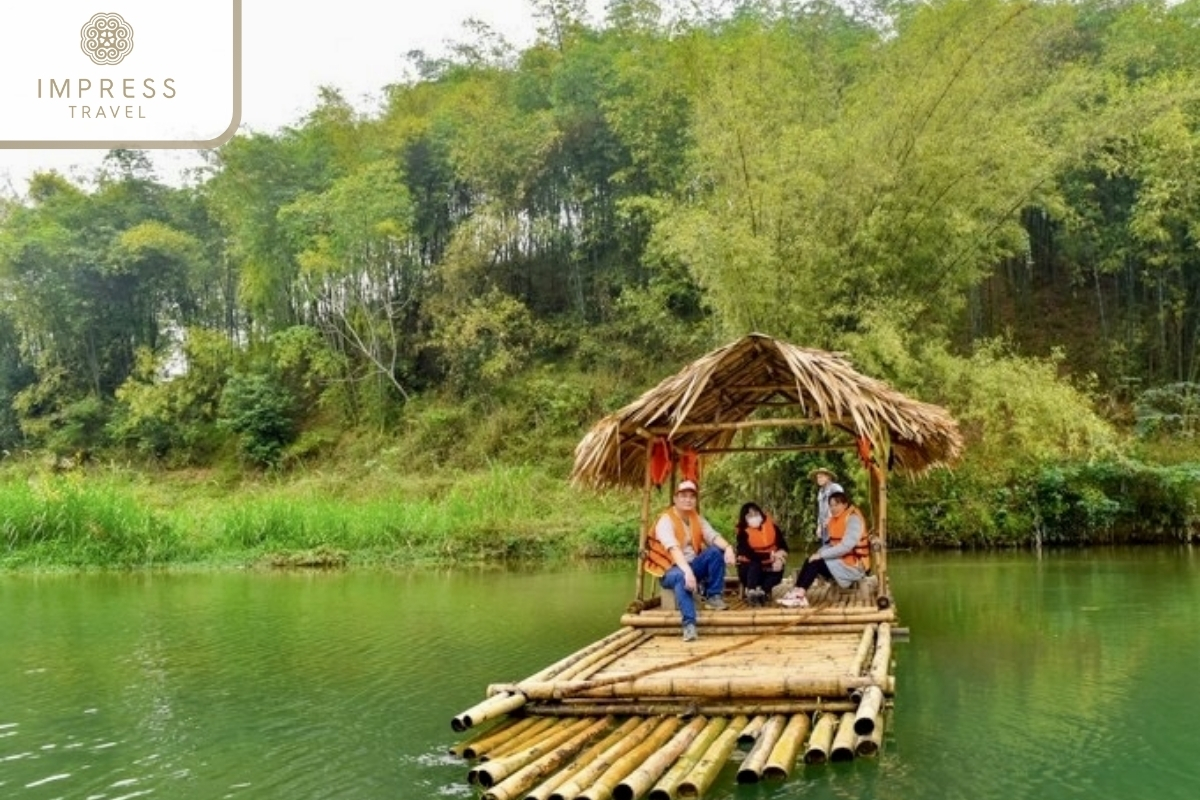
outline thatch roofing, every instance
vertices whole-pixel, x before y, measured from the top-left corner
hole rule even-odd
[[[667,435],[677,449],[709,450],[730,447],[740,428],[728,425],[768,416],[754,413],[763,408],[786,408],[795,425],[816,425],[844,443],[852,436],[866,436],[877,453],[890,451],[892,467],[910,475],[955,462],[964,444],[956,422],[944,408],[911,399],[883,383],[856,372],[842,355],[798,346],[761,334],[751,334],[702,356],[625,407],[601,419],[578,444],[571,482],[586,486],[642,486],[645,474],[648,435]]]

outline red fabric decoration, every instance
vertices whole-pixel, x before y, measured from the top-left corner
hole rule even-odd
[[[699,456],[694,449],[689,448],[682,452],[679,464],[683,480],[690,480],[699,484]]]
[[[871,446],[870,441],[865,437],[861,436],[857,438],[857,451],[859,459],[865,468],[869,469],[873,460],[871,453]]]
[[[651,480],[656,487],[661,485],[671,473],[672,463],[671,447],[667,439],[663,437],[657,437],[651,447],[649,468]]]

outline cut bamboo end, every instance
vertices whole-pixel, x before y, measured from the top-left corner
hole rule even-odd
[[[864,691],[862,701],[855,715],[854,730],[860,736],[867,736],[874,730],[875,722],[883,705],[884,697],[882,689],[877,686],[869,686]]]
[[[844,712],[841,717],[833,742],[830,754],[830,762],[843,762],[852,760],[854,756],[854,747],[856,736],[854,729],[855,716],[853,712]]]
[[[722,732],[729,726],[729,719],[719,718],[710,721],[696,737],[680,759],[658,781],[651,789],[649,796],[650,800],[675,800],[680,783],[684,780]]]
[[[470,759],[476,759],[495,749],[512,738],[519,735],[537,722],[536,718],[530,717],[513,721],[512,724],[506,724],[496,729],[480,739],[466,743],[463,749],[463,757]]]
[[[883,715],[881,713],[876,717],[873,729],[870,734],[858,738],[855,743],[855,755],[862,757],[872,757],[877,756],[881,749],[883,737]]]
[[[487,720],[499,717],[518,709],[525,703],[525,697],[518,693],[494,695],[459,714],[451,720],[451,728],[457,732],[462,732]]]
[[[763,770],[762,776],[766,779],[784,780],[789,776],[793,768],[800,749],[811,728],[811,722],[807,714],[801,713],[792,715],[769,756]]]
[[[645,794],[651,787],[685,751],[695,739],[708,725],[708,719],[698,716],[677,732],[667,744],[645,759],[643,763],[621,781],[613,790],[614,800],[635,800]]]
[[[763,725],[757,740],[743,761],[737,772],[736,779],[739,784],[756,783],[761,779],[763,770],[767,761],[780,737],[787,723],[787,717],[780,715],[774,715]]]
[[[603,733],[614,722],[610,716],[598,720],[590,719],[582,721],[583,727],[572,726],[572,733],[568,739],[550,751],[515,772],[484,794],[484,800],[517,800],[527,791],[565,764],[593,739]]]
[[[805,763],[810,764],[821,764],[827,761],[839,719],[839,715],[832,713],[825,713],[818,718],[812,732],[805,755]]]
[[[710,786],[736,746],[738,734],[748,721],[747,717],[743,715],[734,719],[712,744],[690,772],[680,783],[678,789],[679,797],[692,798],[701,796]]]

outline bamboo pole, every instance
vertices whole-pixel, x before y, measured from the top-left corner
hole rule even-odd
[[[671,739],[682,725],[678,718],[664,718],[650,736],[619,758],[587,788],[578,795],[578,800],[611,800],[618,785]]]
[[[875,721],[879,714],[884,700],[882,690],[876,686],[872,686],[865,689],[862,701],[856,713],[854,727],[856,734],[863,736],[869,735],[873,730]]]
[[[493,758],[480,765],[474,770],[478,783],[485,788],[492,788],[529,764],[554,751],[581,731],[596,724],[594,720],[583,719],[572,721],[560,721],[557,725],[549,727],[544,735],[531,742],[524,748],[501,757]]]
[[[820,636],[858,633],[863,630],[863,623],[839,623],[833,624],[790,625],[771,632],[771,636]],[[749,624],[744,626],[734,625],[722,626],[706,630],[706,637],[718,635],[722,637],[745,636],[756,636],[764,633],[764,627],[757,627]],[[671,625],[657,625],[643,626],[642,629],[647,636],[668,636],[675,637],[679,635],[678,620]]]
[[[896,621],[896,613],[891,609],[881,611],[867,607],[839,607],[826,609],[786,609],[758,611],[746,611],[742,610],[721,612],[697,611],[697,623],[701,630],[720,633],[722,628],[747,626],[784,627],[790,624],[799,625],[842,625],[855,623],[862,624]],[[638,614],[621,615],[620,624],[640,628],[679,627],[678,611],[645,611]]]
[[[889,607],[891,603],[889,579],[887,565],[887,487],[886,476],[881,468],[873,465],[871,472],[873,480],[877,482],[878,505],[876,534],[879,544],[879,551],[874,554],[878,560],[878,566],[875,570],[879,578],[877,601],[878,607],[883,608]],[[891,446],[890,440],[888,445],[889,451]]]
[[[526,701],[526,697],[518,693],[508,693],[501,696],[493,696],[473,706],[452,719],[451,724],[452,729],[457,732],[462,732],[484,721],[504,715],[521,707]]]
[[[485,736],[476,741],[468,742],[463,749],[463,756],[469,759],[475,759],[494,749],[504,742],[521,733],[536,723],[537,719],[533,717],[529,717],[515,721],[511,724],[494,729]]]
[[[511,717],[503,720],[495,726],[484,730],[478,731],[472,736],[451,746],[448,751],[449,755],[464,757],[467,749],[479,743],[503,733],[522,723],[528,724],[533,721],[529,719],[520,719]]]
[[[560,704],[534,705],[527,707],[527,713],[536,716],[581,716],[626,715],[649,716],[663,715],[721,717],[733,716],[739,714],[794,714],[821,711],[854,711],[858,705],[850,700],[838,700],[830,701],[817,698],[774,702],[715,703],[681,700],[665,700],[658,702],[623,702],[603,703],[589,700],[567,701]]]
[[[479,760],[484,762],[510,754],[537,741],[547,734],[549,730],[560,724],[562,720],[550,720],[546,718],[538,718],[534,724],[519,734],[499,744],[489,751],[480,755]]]
[[[853,712],[844,712],[841,716],[830,754],[830,760],[834,762],[840,762],[853,760],[856,735],[854,731],[854,724],[855,716]]]
[[[746,756],[737,772],[736,779],[738,784],[756,783],[761,779],[763,769],[782,733],[787,722],[787,717],[783,715],[774,715],[763,725],[762,730],[755,744]]]
[[[680,783],[695,766],[703,755],[717,738],[729,725],[729,719],[725,718],[712,719],[695,738],[683,754],[667,772],[652,787],[649,794],[649,800],[674,800]]]
[[[565,657],[525,679],[533,681],[547,680],[591,654],[608,647],[614,642],[630,640],[640,636],[640,632],[633,628],[624,626],[605,637],[592,643]],[[496,694],[489,687],[489,695]]]
[[[762,774],[765,779],[786,779],[793,768],[800,748],[811,727],[810,717],[804,713],[791,714],[786,726],[766,761]]]
[[[623,655],[640,646],[648,637],[645,633],[640,632],[632,638],[615,640],[606,647],[600,649],[570,665],[555,676],[555,680],[566,680],[578,677],[585,671],[599,665],[602,669],[604,664],[611,663]]]
[[[876,717],[872,731],[868,734],[857,738],[855,744],[855,755],[863,757],[872,757],[878,755],[882,745],[884,721],[884,716],[881,712]]]
[[[612,716],[597,720],[583,720],[586,726],[577,730],[567,741],[510,775],[501,782],[491,787],[484,795],[484,800],[516,800],[526,791],[557,770],[613,722]]]
[[[525,800],[547,800],[558,787],[569,781],[614,745],[626,739],[641,725],[642,721],[636,718],[630,718],[599,742],[587,748],[564,769],[548,777],[525,796]]]
[[[639,533],[639,541],[635,565],[636,575],[635,600],[640,603],[644,600],[645,588],[645,573],[642,566],[643,555],[646,549],[650,523],[650,507],[652,487],[651,466],[654,437],[647,434],[645,448],[645,461],[641,518],[641,523]]]
[[[875,653],[872,663],[870,674],[875,683],[883,683],[887,678],[890,667],[891,653],[891,625],[881,624],[878,629]]]
[[[560,785],[549,795],[550,800],[574,800],[600,776],[606,772],[618,759],[646,738],[657,726],[656,719],[647,719],[642,721],[629,735],[615,742],[586,766],[575,774],[571,779]]]
[[[770,717],[765,714],[756,714],[740,732],[738,736],[738,746],[745,748],[750,747],[757,739],[762,729]]]
[[[733,719],[723,732],[719,735],[689,773],[680,783],[677,790],[679,797],[692,798],[701,796],[712,784],[736,746],[738,733],[747,723],[747,718],[743,715]]]
[[[867,661],[872,652],[877,635],[878,625],[872,624],[864,628],[862,634],[854,659],[851,666],[850,674],[855,675],[861,675],[866,667]]]
[[[832,713],[825,713],[818,718],[812,732],[805,755],[805,763],[810,764],[821,764],[826,762],[831,748],[835,731],[838,724],[839,715]]]
[[[782,675],[724,677],[665,677],[653,676],[629,680],[628,676],[617,675],[610,681],[575,681],[560,683],[551,682],[523,685],[522,689],[531,700],[555,700],[567,695],[596,698],[662,698],[693,697],[724,700],[751,699],[777,700],[836,696],[845,697],[852,689],[875,684],[872,676],[837,676],[813,677]],[[884,694],[892,694],[893,681],[885,679]]]
[[[613,790],[614,800],[635,800],[645,794],[708,725],[708,720],[702,716],[694,719],[676,733],[666,745],[652,754],[623,779]]]

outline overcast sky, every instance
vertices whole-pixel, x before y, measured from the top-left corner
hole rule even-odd
[[[360,110],[373,111],[379,107],[380,89],[404,76],[405,53],[418,48],[432,55],[445,52],[445,42],[468,38],[461,23],[470,18],[480,19],[520,49],[534,40],[536,24],[529,0],[262,0],[245,0],[243,7],[243,127],[270,133],[297,121],[315,107],[318,86],[334,85]],[[7,193],[8,186],[23,194],[28,177],[37,171],[53,168],[67,175],[89,176],[101,163],[105,150],[0,150],[0,193]],[[177,182],[182,170],[200,163],[191,151],[155,150],[155,165],[160,179]],[[586,0],[593,21],[602,20],[607,0]],[[110,10],[120,12],[120,0],[113,0]]]

